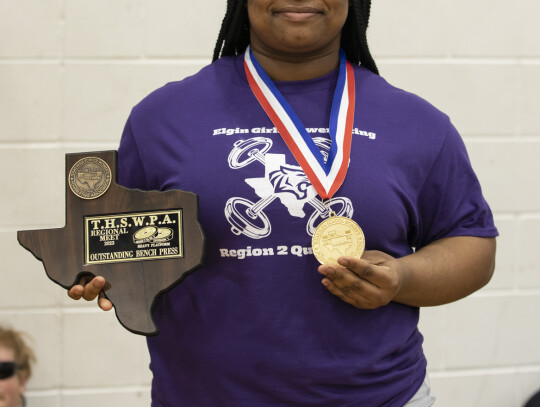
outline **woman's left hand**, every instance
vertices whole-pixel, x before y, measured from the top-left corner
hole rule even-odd
[[[407,256],[398,259],[379,251],[366,251],[361,259],[350,257],[341,257],[338,261],[343,267],[336,265],[321,265],[318,270],[325,277],[322,281],[329,291],[353,306],[364,309],[374,309],[385,305],[392,301],[416,307],[446,304],[465,297],[488,283],[494,271],[496,242],[494,238],[486,238],[467,236],[456,236],[437,240]]]
[[[327,289],[342,300],[360,309],[374,309],[386,305],[391,302],[400,290],[405,271],[398,261],[388,254],[378,251],[366,251],[361,259],[350,257],[341,257],[337,260],[341,266],[330,264],[321,265],[318,269],[319,273],[326,277],[321,281]]]

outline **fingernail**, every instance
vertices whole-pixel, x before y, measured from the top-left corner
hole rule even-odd
[[[347,266],[349,263],[349,261],[345,258],[339,258],[338,261],[339,264],[343,266]]]

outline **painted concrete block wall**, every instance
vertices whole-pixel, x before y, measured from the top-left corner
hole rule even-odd
[[[127,333],[117,322],[113,313],[100,312],[94,304],[75,302],[47,278],[40,263],[16,243],[16,230],[64,226],[64,154],[68,152],[116,149],[129,109],[150,91],[170,81],[190,75],[209,62],[226,3],[222,0],[0,0],[0,165],[2,196],[0,203],[0,320],[32,335],[39,359],[28,393],[29,406],[149,406],[150,372],[144,338]],[[430,0],[374,0],[369,39],[382,75],[394,85],[415,92],[448,113],[463,136],[500,231],[496,273],[490,285],[465,300],[442,307],[423,309],[421,320],[433,389],[440,407],[475,407],[520,406],[540,385],[540,267],[536,254],[540,231],[540,121],[540,26],[536,24],[540,3],[533,0],[518,0],[511,5],[501,0],[456,1]]]

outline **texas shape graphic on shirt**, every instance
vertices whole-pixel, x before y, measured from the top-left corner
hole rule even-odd
[[[306,215],[303,209],[305,203],[317,195],[316,191],[310,183],[307,177],[300,167],[285,164],[285,154],[266,154],[265,176],[258,178],[251,178],[245,179],[245,182],[252,187],[257,195],[263,199],[273,196],[280,199],[281,203],[287,208],[290,215],[296,217],[302,218]]]

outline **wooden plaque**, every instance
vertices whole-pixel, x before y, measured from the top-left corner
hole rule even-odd
[[[192,193],[178,190],[161,191],[145,191],[125,188],[117,184],[117,151],[66,154],[66,224],[64,228],[26,231],[18,231],[18,242],[43,263],[48,277],[67,290],[77,283],[83,275],[103,276],[111,286],[104,293],[114,306],[117,318],[124,327],[135,334],[154,335],[158,333],[152,317],[152,307],[158,296],[182,281],[186,276],[201,265],[204,252],[204,236],[198,220],[198,196]]]

